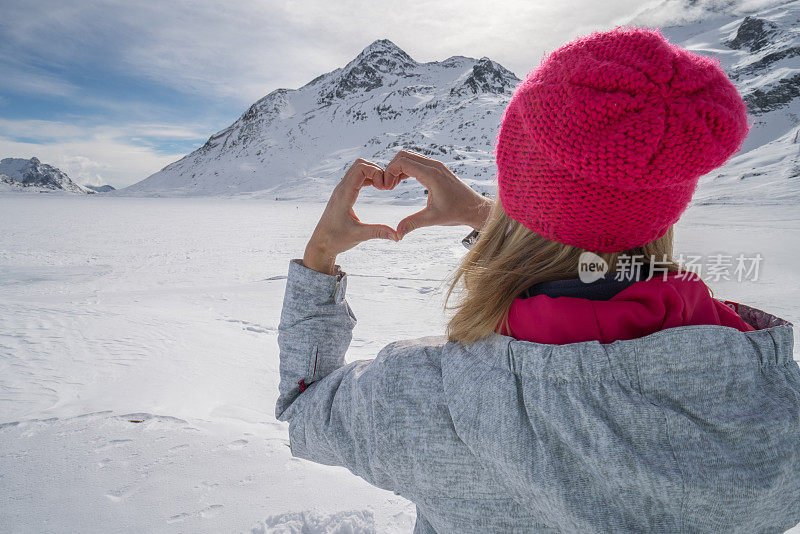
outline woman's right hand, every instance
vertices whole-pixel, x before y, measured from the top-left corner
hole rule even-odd
[[[385,168],[382,179],[373,179],[374,187],[385,190],[391,190],[402,180],[412,177],[418,180],[428,191],[426,207],[400,221],[396,230],[399,238],[416,229],[428,226],[443,225],[447,226],[466,225],[478,230],[482,228],[491,210],[492,200],[481,196],[461,180],[441,162],[407,150],[400,150]]]

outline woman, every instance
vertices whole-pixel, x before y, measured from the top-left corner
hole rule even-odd
[[[344,466],[373,485],[400,493],[418,506],[415,532],[782,532],[800,522],[800,370],[792,357],[792,325],[748,306],[715,300],[699,277],[680,271],[672,261],[672,227],[688,204],[700,176],[723,164],[740,146],[748,130],[744,103],[716,62],[671,45],[656,31],[623,28],[578,39],[553,52],[518,86],[503,117],[496,148],[498,199],[492,202],[473,192],[441,163],[403,150],[385,168],[359,159],[336,187],[301,259],[291,261],[279,331],[281,383],[275,415],[289,424],[291,454],[320,463]],[[459,296],[446,336],[392,342],[373,359],[343,364],[356,319],[344,298],[348,278],[336,263],[337,255],[370,238],[399,239],[420,226],[464,224],[481,232],[455,274],[448,297]],[[428,207],[402,221],[397,228],[359,223],[352,209],[360,188],[369,185],[386,191],[412,176],[429,189]],[[593,283],[583,283],[579,270],[589,251],[595,264],[610,269]],[[627,279],[617,273],[634,256],[645,260]]]

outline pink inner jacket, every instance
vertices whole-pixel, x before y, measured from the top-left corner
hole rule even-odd
[[[712,297],[702,279],[695,274],[684,272],[679,275],[673,272],[664,279],[662,275],[635,283],[605,301],[573,297],[560,297],[552,298],[545,295],[536,295],[529,298],[519,298],[514,301],[509,312],[509,330],[498,328],[499,332],[517,339],[547,344],[564,344],[594,340],[605,343],[642,337],[664,329],[692,325],[717,325],[735,328],[741,331],[753,331],[753,327],[744,321],[736,312],[723,302]]]

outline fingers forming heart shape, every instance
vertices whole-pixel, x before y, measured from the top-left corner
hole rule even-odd
[[[335,188],[309,241],[303,261],[317,270],[328,273],[332,272],[336,256],[364,241],[377,238],[398,241],[409,232],[425,226],[442,225],[468,225],[479,228],[486,219],[493,203],[476,192],[448,169],[443,163],[409,151],[401,150],[384,169],[374,163],[361,159],[356,160]],[[382,190],[393,190],[400,182],[412,177],[427,188],[427,203],[425,208],[402,219],[395,228],[382,224],[366,224],[361,222],[353,208],[362,187],[370,185]]]
[[[385,169],[370,161],[359,159],[352,165],[332,195],[329,205],[341,205],[334,210],[341,215],[347,214],[349,220],[355,224],[349,232],[339,228],[336,233],[345,238],[343,244],[350,248],[359,242],[369,239],[382,238],[398,241],[411,231],[427,226],[442,225],[475,225],[486,219],[491,201],[481,196],[454,174],[441,162],[413,152],[403,150],[398,152]],[[402,181],[413,177],[426,188],[427,200],[425,208],[406,216],[394,228],[381,224],[364,224],[352,210],[361,188],[370,185],[380,190],[392,190]],[[328,224],[336,227],[335,223],[329,220]]]
[[[409,178],[414,178],[426,188],[427,200],[426,207],[404,218],[398,223],[395,231],[399,240],[410,231],[423,227],[439,224],[448,224],[441,216],[437,200],[437,180],[446,175],[442,171],[450,172],[442,163],[409,151],[400,151],[393,159],[385,169],[371,162],[364,160],[356,161],[376,169],[369,171],[369,177],[362,185],[371,185],[380,190],[392,190],[401,182]]]

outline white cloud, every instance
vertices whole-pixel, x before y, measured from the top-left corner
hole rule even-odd
[[[118,188],[126,186],[143,179],[181,157],[181,153],[164,153],[158,150],[153,141],[136,135],[176,140],[195,140],[200,144],[206,135],[188,127],[154,124],[128,124],[122,127],[100,126],[83,126],[53,121],[0,119],[0,153],[5,157],[36,157],[63,170],[78,183],[95,185],[110,184]],[[30,138],[36,142],[18,140]]]
[[[68,174],[72,180],[84,185],[92,185],[97,186],[104,185],[105,181],[101,173],[104,169],[104,164],[84,156],[67,156],[63,155],[56,160],[50,163]]]
[[[74,84],[45,72],[38,71],[25,66],[6,61],[0,59],[0,68],[3,72],[0,76],[0,88],[20,93],[53,96],[74,96],[79,90]]]
[[[99,125],[85,126],[75,123],[69,123],[58,121],[27,119],[22,120],[0,118],[0,135],[19,138],[25,138],[71,140],[82,139],[88,136],[95,138],[133,138],[142,139],[155,138],[173,140],[203,140],[208,137],[209,133],[206,127],[199,125],[164,124],[147,122],[131,122],[120,126],[112,125]]]
[[[775,4],[776,0],[700,0],[694,4],[676,0],[627,0],[564,2],[552,0],[547,2],[466,0],[457,2],[434,1],[296,0],[244,0],[222,3],[210,0],[142,3],[117,0],[85,0],[79,3],[45,0],[5,6],[0,32],[5,41],[0,47],[6,57],[21,57],[23,61],[60,66],[75,62],[144,77],[184,92],[218,96],[247,105],[277,87],[296,88],[322,73],[342,65],[373,40],[388,37],[420,61],[438,60],[453,55],[489,56],[522,76],[537,65],[543,54],[578,35],[624,23],[638,12],[651,26],[682,17],[694,17],[714,9],[745,10]],[[47,79],[42,79],[42,90],[57,90],[47,87]]]
[[[6,119],[0,118],[0,135],[17,138],[55,139],[78,138],[86,133],[86,129],[76,125],[53,121],[39,120],[30,119],[24,120]]]
[[[29,158],[35,156],[45,163],[50,163],[57,167],[65,162],[66,166],[63,170],[79,183],[110,184],[117,188],[126,186],[143,179],[181,157],[182,154],[162,155],[147,147],[143,147],[112,140],[74,141],[39,144],[20,142],[0,136],[0,153],[7,156]],[[86,158],[91,161],[102,162],[94,170],[86,171],[70,165],[77,158]]]
[[[2,57],[15,58],[17,63],[50,67],[70,75],[67,67],[73,64],[100,70],[112,70],[135,77],[145,77],[159,84],[185,92],[221,96],[247,105],[278,85],[296,85],[297,80],[309,80],[331,65],[328,51],[336,48],[336,44],[321,33],[310,35],[302,33],[286,16],[297,4],[275,0],[223,3],[201,0],[196,2],[134,3],[116,0],[85,0],[79,3],[43,0],[4,6],[0,23],[0,51]],[[25,79],[26,71],[17,65],[0,66],[20,82]],[[42,83],[43,90],[52,91]]]

